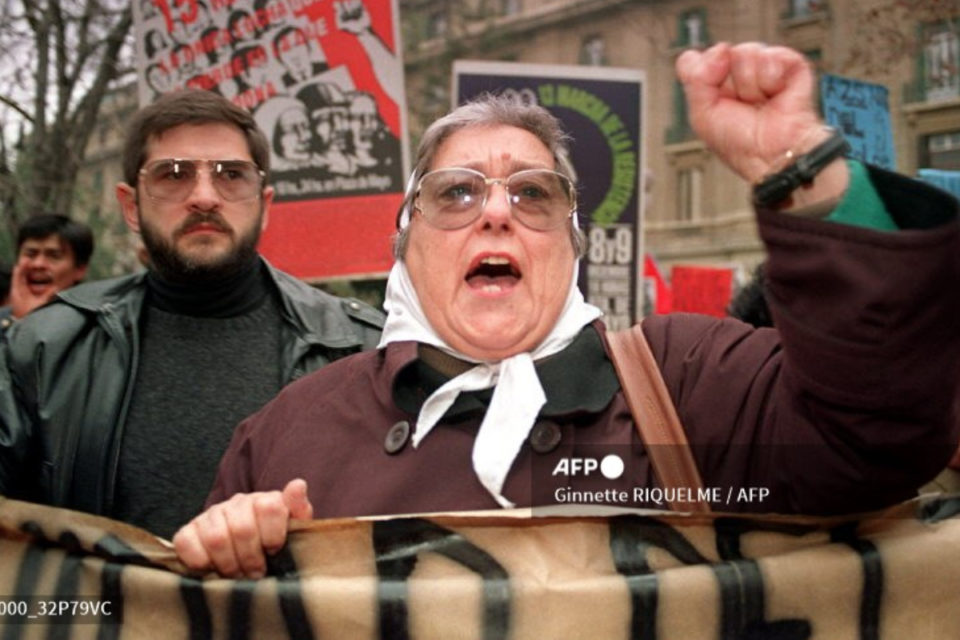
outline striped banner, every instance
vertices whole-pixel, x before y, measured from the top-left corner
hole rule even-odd
[[[167,544],[136,528],[103,518],[0,498],[0,638],[134,638],[503,639],[737,638],[919,639],[960,637],[960,496],[926,496],[883,512],[857,518],[749,517],[718,514],[692,516],[651,512],[598,517],[530,517],[528,511],[296,523],[288,546],[271,561],[271,577],[256,581],[189,575]]]

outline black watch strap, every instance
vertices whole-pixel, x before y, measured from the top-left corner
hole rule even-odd
[[[800,156],[790,165],[781,171],[767,176],[753,188],[753,199],[756,204],[769,207],[775,206],[788,198],[793,191],[802,185],[810,184],[818,173],[836,158],[846,155],[850,150],[849,144],[839,130],[831,129],[831,135],[820,144],[807,153]]]

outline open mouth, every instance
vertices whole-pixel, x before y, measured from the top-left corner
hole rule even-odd
[[[487,293],[497,293],[514,287],[522,277],[519,267],[513,259],[508,256],[500,255],[487,255],[476,259],[467,272],[465,279],[471,288],[481,290]]]
[[[46,273],[38,273],[34,274],[28,274],[27,279],[27,284],[32,293],[36,294],[44,292],[47,288],[53,284],[53,279],[51,275]]]

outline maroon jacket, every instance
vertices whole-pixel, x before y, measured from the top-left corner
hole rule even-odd
[[[726,511],[836,513],[872,510],[907,498],[943,467],[956,448],[959,421],[951,408],[960,386],[960,233],[953,199],[909,179],[873,170],[874,185],[902,231],[889,233],[767,211],[758,212],[759,229],[768,248],[767,293],[777,329],[754,329],[738,321],[686,314],[648,317],[642,325],[689,438],[705,484],[720,498],[713,508]],[[471,450],[489,393],[464,394],[416,450],[403,435],[412,430],[420,403],[447,378],[420,360],[415,343],[400,343],[343,359],[288,386],[274,401],[242,423],[225,455],[208,505],[238,492],[279,489],[292,478],[306,478],[317,518],[498,508],[471,470]],[[653,506],[634,490],[656,485],[608,357],[601,323],[586,328],[566,350],[536,363],[548,400],[508,476],[502,493],[520,506],[562,503],[575,490],[627,492],[626,504],[605,496],[604,503],[630,507]],[[578,473],[560,460],[601,459],[613,452],[625,462],[625,474],[616,480]]]

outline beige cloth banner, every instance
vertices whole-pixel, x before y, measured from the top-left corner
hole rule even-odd
[[[687,515],[650,512],[599,517],[530,517],[529,511],[297,523],[287,548],[272,559],[271,577],[256,582],[189,575],[166,543],[138,529],[108,519],[0,498],[0,638],[140,638],[497,639],[758,638],[899,639],[960,639],[960,495],[931,495],[865,517],[823,519],[771,516]]]

